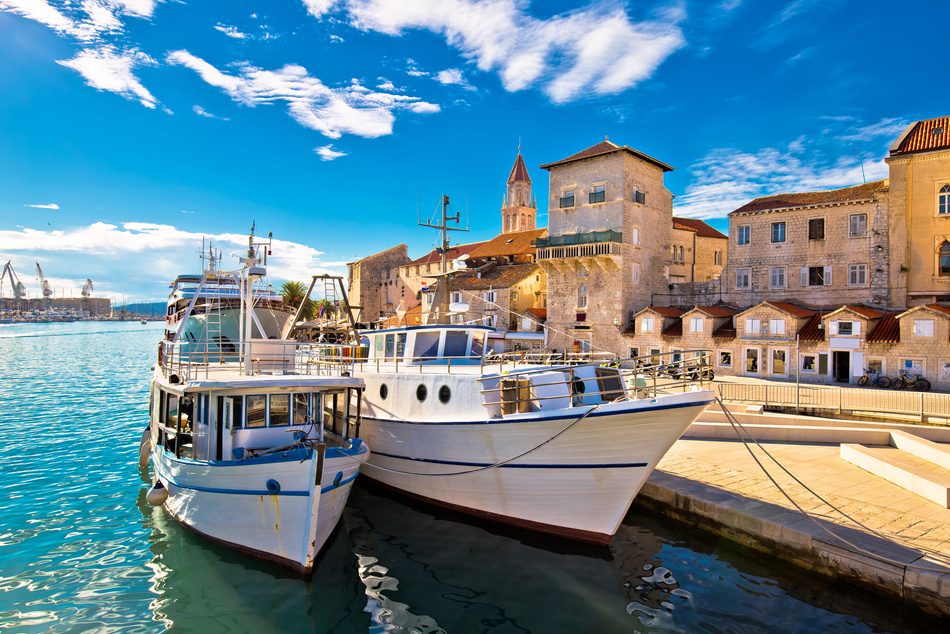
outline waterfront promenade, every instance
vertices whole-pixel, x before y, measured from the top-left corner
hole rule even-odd
[[[892,433],[917,432],[949,450],[950,428],[838,420],[766,413],[726,404],[735,417],[760,442],[758,446],[746,437],[753,453],[772,477],[765,474],[718,405],[711,407],[661,461],[638,497],[639,504],[822,574],[834,576],[940,617],[950,617],[950,509],[843,459],[841,445],[870,447],[870,451],[898,451],[887,446]],[[948,470],[932,465],[928,470],[938,479],[950,476]],[[767,451],[795,477],[788,475],[766,455]]]

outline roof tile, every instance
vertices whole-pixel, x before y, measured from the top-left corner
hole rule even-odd
[[[897,317],[898,313],[885,313],[875,327],[868,334],[866,340],[869,343],[900,343],[900,325]]]
[[[941,117],[936,119],[924,120],[910,124],[895,144],[897,147],[892,146],[890,152],[891,156],[917,152],[941,149],[950,147],[950,117]]]
[[[519,181],[527,181],[529,184],[531,181],[521,154],[519,150],[519,152],[507,182],[509,184]]]
[[[701,237],[706,237],[724,239],[729,239],[727,236],[701,220],[681,217],[673,217],[673,228],[694,231]]]
[[[620,151],[626,151],[659,167],[665,171],[673,171],[672,167],[654,158],[627,146],[619,146],[607,140],[605,140],[572,155],[564,159],[551,163],[540,165],[542,169],[548,170],[553,167],[584,159]]]
[[[799,330],[798,335],[799,341],[811,341],[820,342],[825,340],[825,332],[822,326],[822,314],[817,313],[812,315],[808,322]]]
[[[827,204],[846,201],[863,200],[870,198],[877,192],[888,190],[888,180],[884,179],[860,185],[833,190],[796,193],[787,193],[757,198],[730,213],[735,214],[782,208]]]
[[[483,243],[476,249],[467,253],[472,257],[477,258],[513,255],[533,254],[537,251],[533,245],[534,240],[547,234],[547,228],[541,228],[524,231],[503,233],[489,241]]]

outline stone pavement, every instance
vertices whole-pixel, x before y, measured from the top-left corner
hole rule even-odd
[[[650,477],[637,499],[638,503],[749,546],[781,557],[804,567],[840,578],[939,616],[950,617],[950,511],[840,459],[838,444],[762,443],[763,447],[795,476],[829,503],[824,503],[790,478],[755,445],[749,444],[769,472],[811,518],[803,516],[770,481],[740,441],[680,439]]]

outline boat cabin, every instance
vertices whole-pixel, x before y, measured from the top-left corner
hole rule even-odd
[[[369,347],[368,356],[370,360],[412,363],[425,365],[450,364],[480,364],[485,353],[488,335],[493,332],[493,328],[478,326],[437,325],[371,331],[362,333],[362,337],[368,340]]]

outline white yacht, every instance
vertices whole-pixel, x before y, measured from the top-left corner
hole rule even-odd
[[[252,252],[239,271],[206,270],[196,282],[195,292],[178,320],[178,329],[161,342],[151,386],[149,427],[143,435],[139,458],[144,466],[151,455],[153,485],[146,496],[150,504],[162,506],[181,523],[212,540],[310,574],[317,556],[340,518],[351,487],[369,451],[358,437],[359,407],[364,380],[345,373],[343,365],[320,365],[320,375],[298,352],[296,341],[258,338],[252,327],[264,269]],[[206,328],[195,338],[184,336],[199,298],[205,298],[201,309],[210,321],[222,310],[234,312],[239,334],[226,352],[213,337],[217,331]],[[230,280],[236,304],[228,296],[205,293],[210,283],[221,286],[223,280]]]

